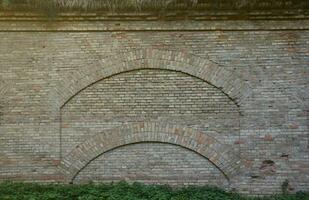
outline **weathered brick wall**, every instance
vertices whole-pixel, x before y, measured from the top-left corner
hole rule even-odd
[[[182,171],[189,174],[195,172],[208,174],[217,169],[215,176],[225,176],[229,184],[226,188],[235,188],[243,193],[255,194],[280,192],[282,183],[288,178],[291,191],[308,190],[309,186],[308,167],[308,61],[309,33],[306,27],[307,21],[284,21],[270,22],[234,21],[201,23],[197,22],[158,23],[150,22],[131,22],[139,24],[136,31],[125,31],[133,27],[130,22],[122,22],[118,29],[109,31],[104,28],[96,32],[88,32],[86,27],[94,28],[98,22],[77,22],[67,25],[40,27],[39,22],[30,27],[28,22],[17,22],[25,25],[25,30],[33,28],[34,32],[24,32],[15,27],[13,22],[3,22],[0,35],[0,110],[0,179],[35,181],[69,181],[84,167],[75,180],[85,179],[96,174],[86,173],[100,163],[105,163],[109,158],[123,166],[131,165],[124,160],[116,160],[121,154],[132,156],[140,155],[136,161],[144,160],[145,167],[152,160],[142,159],[145,154],[162,155],[164,151],[169,152],[168,156],[181,158],[180,163],[192,162]],[[129,92],[133,88],[149,88],[140,94],[136,93],[133,97],[151,97],[149,90],[157,92],[152,100],[159,102],[165,98],[172,98],[172,102],[165,101],[154,106],[130,99],[119,103],[117,112],[102,112],[109,100],[116,104],[117,96],[110,91],[116,89]],[[160,125],[149,128],[137,127],[148,130],[134,136],[135,127],[129,130],[130,134],[126,135],[127,128],[122,127],[133,122],[157,121],[160,117],[159,123],[169,123],[168,134],[163,134],[166,126]],[[196,96],[200,99],[195,111],[177,104],[177,98],[173,98],[173,94],[182,94],[184,103]],[[136,114],[131,119],[128,115],[139,108],[144,108],[149,113],[160,109],[150,117]],[[166,105],[174,105],[177,117],[167,114]],[[128,104],[140,102],[123,116],[119,114],[124,112]],[[169,88],[170,96],[164,96],[164,91],[154,87],[160,85]],[[159,153],[152,150],[158,148],[158,143],[145,144],[143,141],[163,142]],[[176,162],[165,157],[169,164],[160,169],[171,169]],[[108,138],[109,132],[102,136],[101,129],[111,129],[113,138]],[[101,155],[96,161],[84,160],[83,153],[90,159],[95,155]],[[214,179],[205,177],[202,181],[216,184]],[[100,167],[98,173],[102,179],[106,172]],[[79,24],[80,32],[74,32],[73,24]],[[156,31],[143,31],[147,26],[151,26]],[[73,148],[72,144],[80,141],[80,147]],[[135,80],[122,85],[121,80]],[[68,150],[67,144],[72,150],[72,154],[65,154]],[[124,172],[137,172],[133,167]],[[205,168],[198,168],[196,162],[205,163],[198,166]],[[138,153],[130,154],[129,148]],[[121,127],[115,133],[114,126]],[[156,68],[147,71],[141,68]],[[56,32],[42,32],[48,29]],[[208,112],[212,106],[214,113]],[[186,183],[194,183],[193,178]],[[177,179],[181,185],[185,181]],[[207,112],[199,115],[205,108]],[[93,118],[100,119],[98,124]],[[168,143],[184,146],[177,147]],[[111,141],[117,137],[120,141]],[[57,32],[58,28],[66,31]],[[142,143],[133,145],[134,141]],[[96,132],[96,124],[100,130]],[[88,124],[84,119],[90,119]],[[79,162],[72,162],[76,158]],[[145,169],[148,174],[150,169]]]

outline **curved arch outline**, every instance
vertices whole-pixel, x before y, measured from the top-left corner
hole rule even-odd
[[[60,83],[58,94],[59,98],[59,107],[62,108],[67,102],[81,91],[98,81],[111,76],[124,72],[141,69],[163,69],[181,72],[185,73],[203,80],[218,88],[239,106],[246,100],[243,100],[251,94],[251,90],[248,84],[240,78],[234,73],[226,69],[211,61],[191,54],[187,54],[180,52],[166,50],[148,49],[142,49],[124,53],[122,53],[97,61],[94,66],[89,67],[85,67],[85,69],[80,69],[72,74],[66,74],[64,78]]]
[[[185,147],[181,145],[168,142],[149,141],[148,141],[144,141],[140,142],[137,142],[133,143],[125,144],[121,146],[118,146],[114,148],[108,150],[101,154],[96,157],[92,158],[89,162],[89,163],[79,170],[75,176],[73,177],[71,182],[73,183],[75,179],[83,169],[85,169],[88,165],[89,164],[96,159],[102,155],[109,152],[119,148],[124,147],[130,145],[146,143],[154,143],[167,144],[171,145],[178,146],[192,152],[201,156],[204,158],[205,158],[217,169],[222,173],[225,179],[229,182],[230,182],[229,177],[227,177],[225,173],[213,163],[206,157],[195,151],[189,148]]]
[[[108,130],[96,135],[79,145],[63,158],[59,166],[60,169],[66,177],[66,178],[70,183],[75,178],[77,174],[93,160],[104,153],[118,147],[130,144],[144,142],[155,142],[168,143],[181,146],[191,150],[201,155],[206,158],[218,168],[225,176],[228,180],[239,171],[241,162],[240,157],[227,145],[222,144],[209,134],[203,133],[197,130],[172,124],[153,122],[142,122],[138,123],[134,123],[114,129]]]

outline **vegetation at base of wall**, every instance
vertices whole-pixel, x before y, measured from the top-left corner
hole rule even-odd
[[[76,185],[67,185],[53,184],[43,185],[31,183],[19,183],[5,182],[0,184],[0,200],[309,200],[309,192],[299,192],[295,194],[285,194],[267,197],[245,197],[235,193],[227,192],[215,187],[205,186],[192,186],[174,189],[168,186],[146,185],[139,183],[127,184],[129,183],[123,182],[108,184],[98,184]]]

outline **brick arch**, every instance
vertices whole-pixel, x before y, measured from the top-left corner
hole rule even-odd
[[[206,158],[218,168],[225,176],[228,180],[239,171],[241,162],[240,157],[227,145],[221,143],[211,136],[212,134],[203,133],[197,130],[173,124],[153,122],[141,122],[139,123],[134,123],[110,130],[103,131],[102,133],[98,134],[79,145],[63,158],[59,166],[59,167],[69,182],[73,181],[80,171],[87,166],[90,162],[106,152],[125,145],[144,142],[157,142],[178,145],[191,150],[201,155]]]
[[[220,89],[223,92],[239,106],[245,101],[245,98],[249,96],[251,91],[249,85],[234,73],[223,67],[211,61],[191,54],[187,54],[180,52],[164,50],[150,49],[142,49],[125,53],[121,53],[101,60],[96,60],[95,65],[90,67],[86,66],[82,69],[78,69],[75,73],[65,74],[58,88],[59,103],[58,107],[63,107],[67,102],[81,91],[90,85],[91,85],[98,81],[116,74],[133,70],[144,69],[163,69],[183,72],[201,79]]]

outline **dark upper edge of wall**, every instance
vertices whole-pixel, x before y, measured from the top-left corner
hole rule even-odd
[[[302,11],[301,10],[309,9],[309,4],[307,0],[172,0],[168,1],[164,0],[140,0],[138,1],[122,0],[53,0],[0,0],[0,10],[31,10],[58,11],[56,10],[68,11],[76,10],[83,11],[115,11],[119,12],[142,11],[152,11],[165,12],[177,10],[180,11],[185,11],[188,9],[192,9],[201,11],[210,10],[233,10],[241,13],[253,10],[279,10],[284,11],[294,9]]]
[[[47,10],[30,10],[13,8],[11,9],[0,9],[0,32],[29,31],[41,32],[46,31],[90,32],[91,31],[180,31],[178,30],[189,31],[238,30],[309,30],[309,1],[297,0],[287,0],[288,3],[283,6],[253,7],[249,9],[241,8],[229,8],[223,6],[214,8],[214,0],[208,0],[213,3],[207,4],[201,4],[197,6],[184,8],[180,6],[173,10],[171,6],[166,9],[149,9],[146,11],[142,8],[138,10],[113,10],[103,9],[91,10],[66,9],[58,10],[54,13]],[[286,0],[275,0],[283,3]],[[197,2],[205,2],[206,0],[200,0]],[[291,3],[296,2],[296,4],[291,5]],[[44,0],[35,0],[39,2]],[[228,0],[219,0],[223,2]]]
[[[95,14],[102,17],[130,15],[137,15],[143,13],[152,13],[152,16],[162,19],[185,19],[192,16],[192,13],[203,13],[204,17],[208,18],[215,17],[221,17],[235,19],[248,19],[259,16],[264,18],[283,17],[309,16],[309,0],[173,0],[169,1],[163,0],[142,0],[138,1],[122,0],[76,0],[48,0],[0,0],[0,12],[8,14],[8,18],[13,13],[21,13],[28,12],[35,14],[39,14],[42,16],[53,17],[67,13],[75,13],[81,16],[87,16]]]

